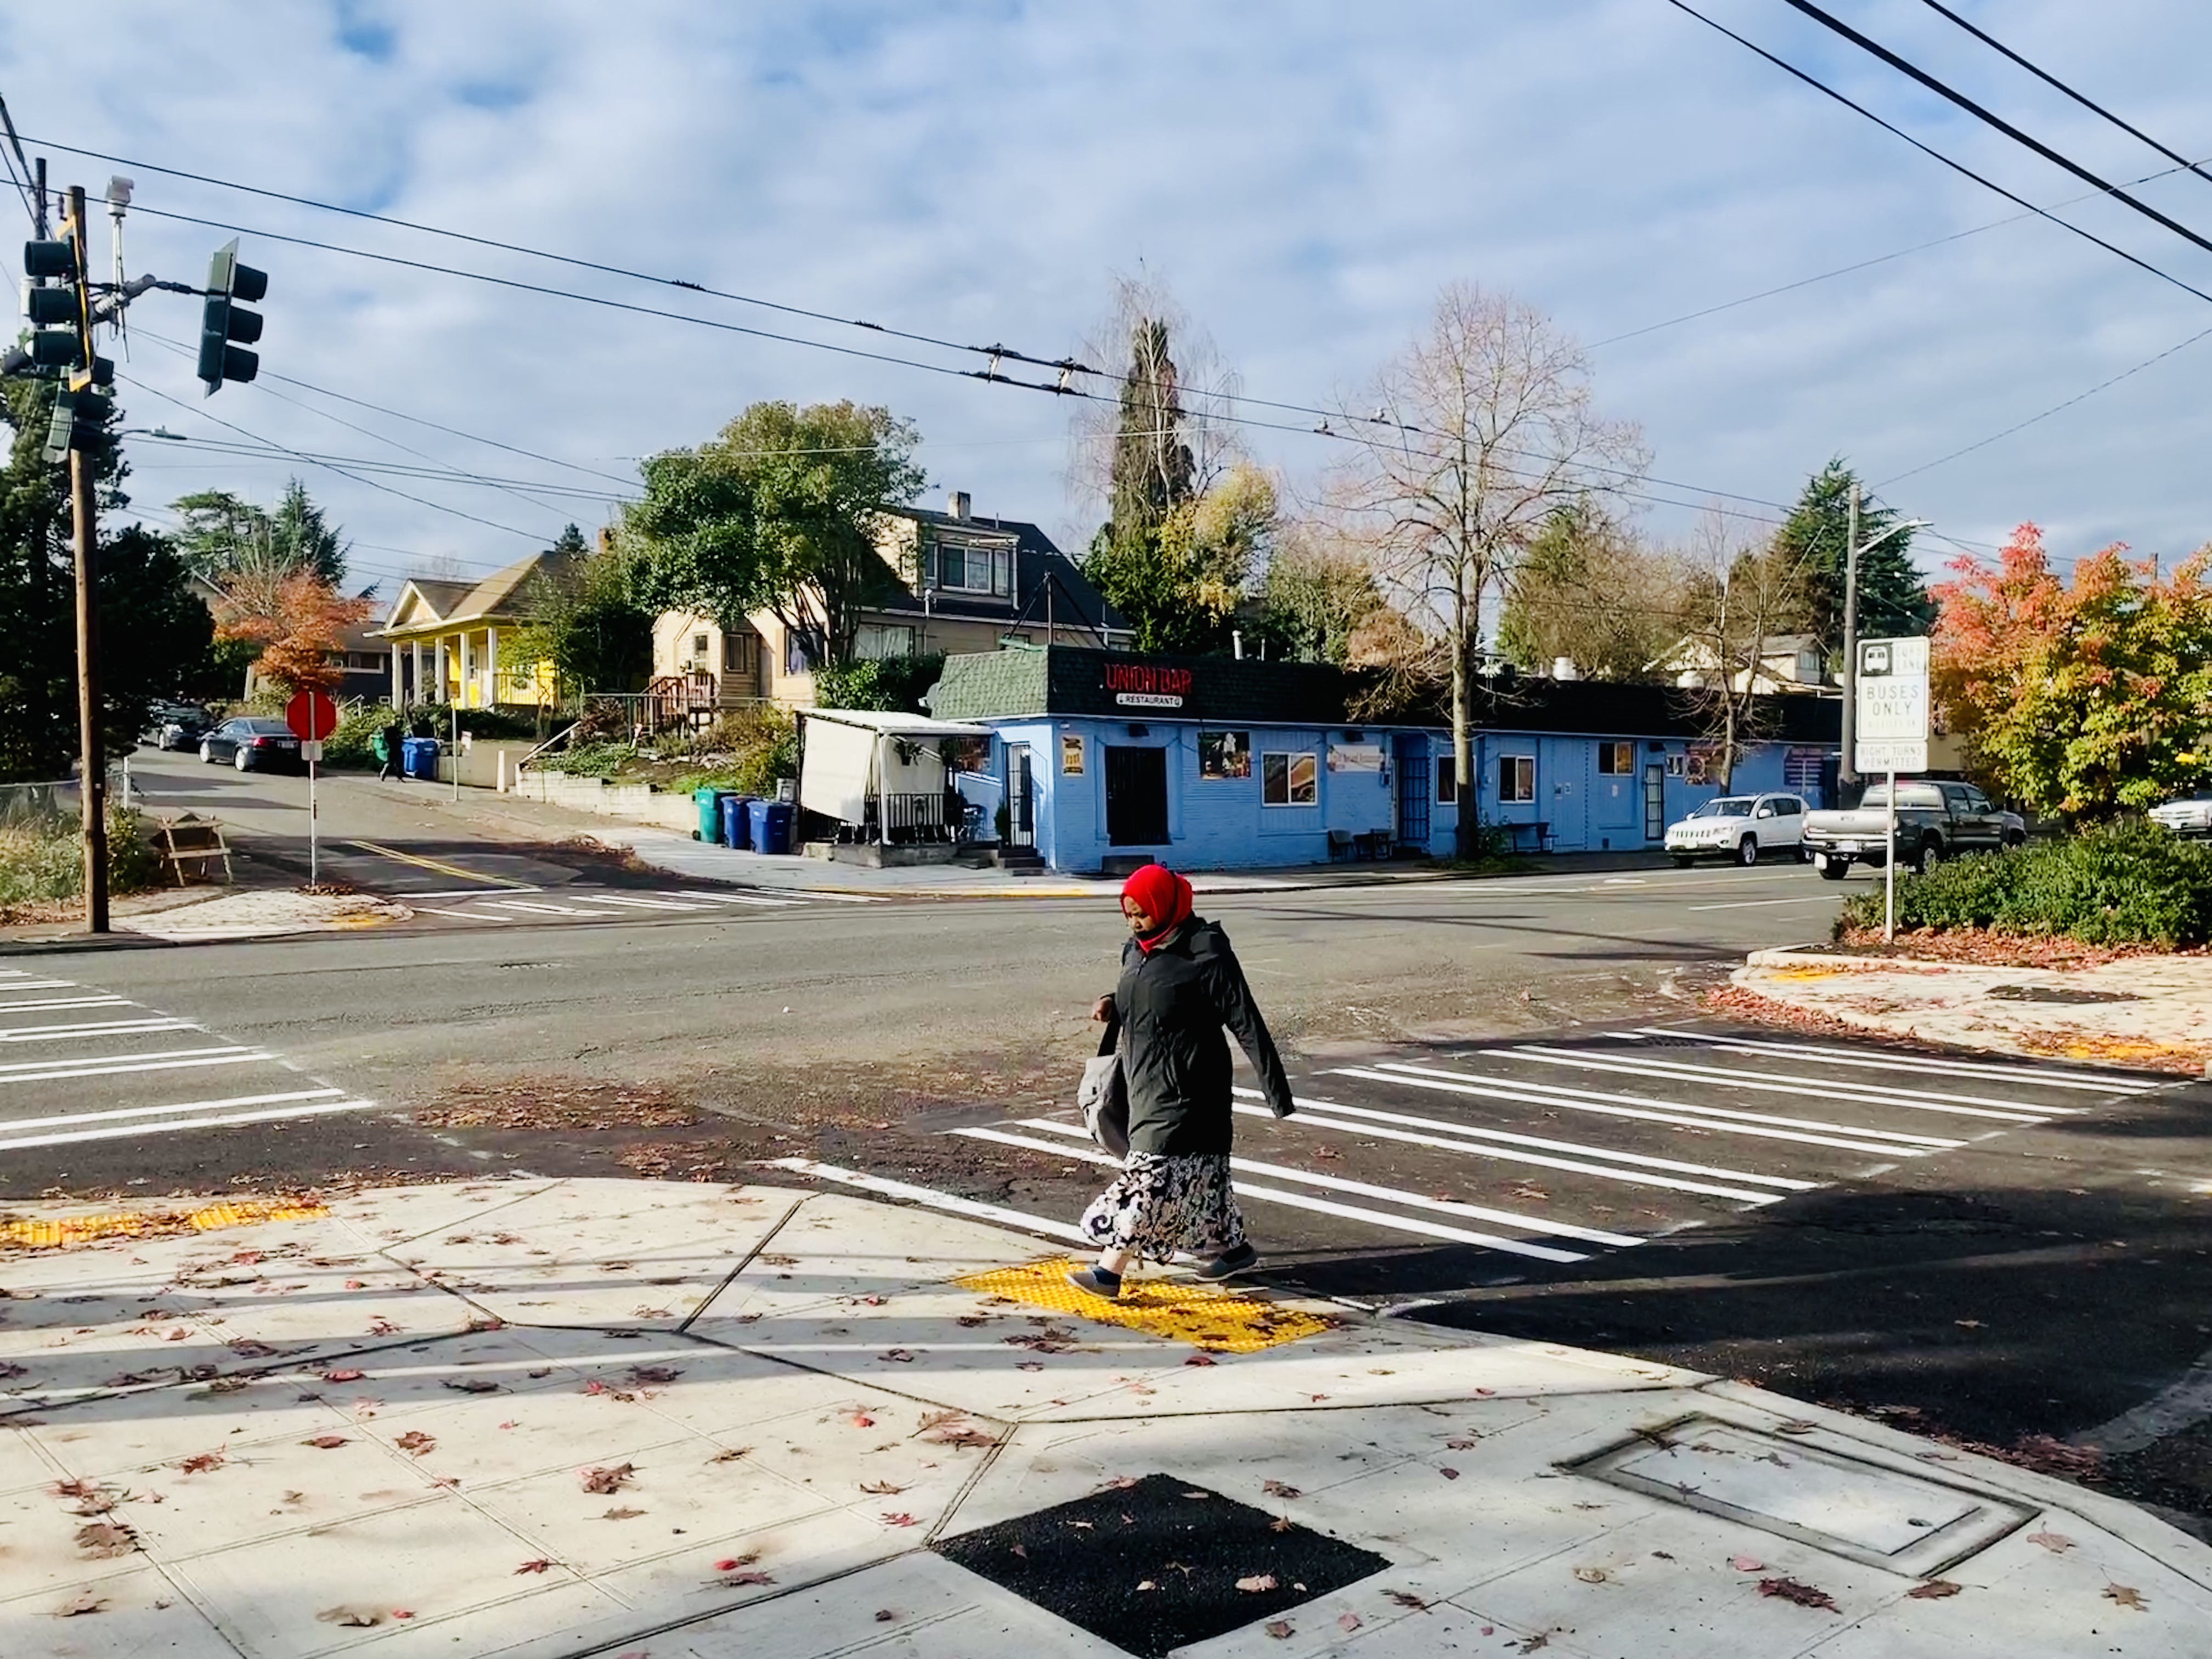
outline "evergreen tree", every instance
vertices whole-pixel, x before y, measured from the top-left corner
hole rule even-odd
[[[1838,457],[1808,481],[1791,513],[1774,538],[1771,554],[1790,576],[1785,584],[1802,595],[1787,620],[1790,629],[1814,635],[1827,657],[1841,659],[1850,495],[1856,474]],[[1861,556],[1858,574],[1857,630],[1861,637],[1926,635],[1934,622],[1936,608],[1910,556],[1911,531],[1893,535]],[[1863,548],[1899,522],[1899,513],[1868,499],[1862,485],[1858,536]]]
[[[182,521],[177,542],[191,568],[210,581],[217,582],[239,571],[265,570],[273,576],[303,569],[333,588],[345,580],[348,546],[297,477],[289,481],[273,514],[228,491],[209,490],[185,495],[172,504]]]
[[[14,434],[0,482],[0,780],[53,780],[68,775],[78,750],[74,562],[66,467],[44,461],[41,452],[56,388],[52,381],[10,380],[0,412]],[[149,700],[188,690],[205,669],[212,624],[205,606],[189,589],[185,566],[167,538],[133,525],[102,534],[96,598],[100,640],[103,746],[109,756],[127,752],[143,727]],[[120,487],[127,472],[112,439],[98,453],[97,489],[103,521],[111,525],[128,501]],[[106,429],[112,434],[121,418],[112,410]]]

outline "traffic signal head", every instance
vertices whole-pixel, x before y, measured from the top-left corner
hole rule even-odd
[[[23,291],[23,314],[34,326],[75,325],[77,320],[77,301],[74,287],[27,285]]]
[[[112,400],[106,395],[89,390],[72,391],[64,388],[57,392],[43,452],[44,459],[51,464],[64,460],[71,449],[95,451],[106,442],[104,428]]]
[[[33,240],[24,244],[24,271],[27,277],[73,283],[77,274],[71,244],[65,240]]]
[[[245,310],[241,302],[260,301],[267,291],[267,274],[239,263],[235,238],[215,253],[210,264],[198,364],[198,375],[210,394],[226,382],[251,382],[258,372],[258,354],[242,348],[259,339],[264,319],[258,313]]]

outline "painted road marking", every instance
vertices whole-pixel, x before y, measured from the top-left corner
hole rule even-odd
[[[1651,1037],[1690,1040],[1726,1052],[1817,1057],[1838,1063],[1880,1069],[1994,1079],[2044,1087],[2127,1094],[2154,1093],[2170,1085],[2163,1082],[2105,1078],[2037,1066],[2031,1063],[2000,1064],[1913,1055],[1908,1058],[1877,1058],[1850,1050],[1818,1045],[1717,1036],[1668,1028],[1641,1028],[1637,1031],[1616,1034],[1632,1040]]]
[[[410,890],[402,896],[410,901],[428,898],[479,898],[483,896],[483,890],[477,888],[453,890]],[[535,885],[517,883],[509,884],[501,890],[514,892],[540,892],[543,889]]]
[[[1390,1187],[1232,1156],[1231,1167],[1265,1177],[1320,1187],[1407,1206],[1435,1211],[1603,1246],[1630,1247],[1644,1242],[1642,1238],[1455,1200],[1439,1199]],[[1021,1127],[1046,1131],[1089,1142],[1087,1129],[1045,1119],[1019,1120]]]
[[[377,1103],[364,1098],[315,1105],[306,1105],[291,1109],[231,1114],[18,1138],[0,1139],[0,1152],[50,1146],[120,1139],[182,1131],[325,1115],[335,1113],[374,1109]]]
[[[0,1030],[0,1042],[81,1040],[95,1036],[109,1036],[204,1029],[194,1021],[156,1016],[141,1019],[103,1022],[76,1025],[41,1026]]]
[[[76,982],[60,979],[47,978],[44,979],[22,979],[15,982],[0,983],[0,993],[11,994],[27,991],[79,988]]]
[[[186,1051],[165,1055],[130,1057],[113,1062],[40,1062],[40,1069],[0,1067],[0,1085],[124,1074],[145,1072],[275,1060],[278,1057],[268,1051],[234,1048]]]
[[[10,1134],[25,1129],[57,1127],[97,1121],[212,1110],[325,1098],[345,1093],[334,1086],[316,1089],[234,1097],[157,1106],[120,1109],[32,1118],[0,1120],[0,1134]]]
[[[1727,910],[1742,908],[1762,908],[1838,902],[1841,895],[1826,894],[1809,897],[1753,901],[1739,901],[1719,903],[1692,905],[1684,908],[1690,912]]]
[[[354,841],[346,844],[376,855],[462,880],[475,882],[504,890],[538,890],[506,878],[489,876],[456,866],[364,841]]]
[[[488,905],[534,913],[588,916],[606,919],[605,913],[566,906],[526,901],[487,899],[481,902]]]
[[[864,904],[890,902],[892,896],[865,895],[823,890],[805,890],[807,901],[817,900],[825,902]]]
[[[1701,1125],[1710,1120],[1735,1121],[1856,1137],[1929,1149],[1953,1150],[1968,1144],[1965,1139],[1754,1112],[1740,1109],[1669,1101],[1633,1095],[1616,1095],[1577,1085],[1554,1085],[1516,1078],[1471,1078],[1463,1073],[1387,1061],[1380,1064],[1385,1073],[1437,1078],[1502,1089],[1532,1091],[1522,1097],[1546,1100],[1552,1097],[1604,1102],[1616,1101],[1686,1115],[1690,1122]]]
[[[1668,1078],[1721,1083],[1736,1088],[1795,1095],[1821,1100],[1899,1106],[1921,1110],[2025,1123],[2042,1122],[2051,1116],[2076,1115],[2082,1108],[2031,1107],[2013,1100],[1900,1089],[1877,1084],[1841,1084],[1803,1077],[1676,1061],[1650,1054],[1630,1057],[1601,1056],[1534,1045],[1481,1051],[1502,1058],[1523,1058],[1544,1064],[1634,1076]]]
[[[671,901],[623,895],[587,893],[577,894],[571,893],[564,896],[576,897],[580,902],[697,914],[700,908],[698,905]]]
[[[773,896],[757,893],[714,892],[695,890],[679,890],[679,896],[717,902],[771,907],[787,907],[803,905],[808,901],[805,898]]]
[[[1904,1136],[1825,1122],[1705,1108],[1681,1107],[1650,1097],[1552,1088],[1542,1085],[1504,1085],[1468,1078],[1462,1074],[1345,1068],[1343,1073],[1370,1081],[1542,1105],[1600,1115],[1668,1123],[1676,1126],[1887,1155],[1923,1156],[1938,1150],[1954,1150],[1966,1143],[1959,1140]]]
[[[133,1006],[129,1000],[118,995],[108,994],[70,999],[45,999],[18,1002],[0,1001],[0,1015],[20,1012],[44,1012],[71,1010],[105,1006]]]
[[[515,922],[518,918],[487,912],[475,912],[428,906],[419,906],[415,908],[422,913],[439,915],[474,921],[489,921],[503,923]]]
[[[1571,1263],[1589,1259],[1584,1255],[1359,1208],[1279,1189],[1235,1182],[1235,1192],[1239,1200],[1275,1204],[1359,1221],[1390,1231],[1407,1232],[1492,1249],[1555,1263]],[[1123,1160],[1091,1147],[1063,1147],[983,1128],[960,1128],[949,1132],[956,1135],[1046,1151],[1058,1156],[1121,1168]]]
[[[814,1177],[1047,1237],[1087,1244],[1091,1242],[1079,1228],[1071,1224],[1053,1220],[858,1171],[799,1158],[770,1160],[765,1166]]]
[[[1333,1112],[1428,1130],[1457,1138],[1449,1142],[1426,1135],[1405,1135],[1392,1132],[1384,1137],[1520,1162],[1723,1196],[1765,1202],[1778,1195],[1653,1175],[1640,1178],[1628,1171],[1581,1162],[1583,1158],[1602,1159],[1644,1170],[1704,1176],[1781,1189],[1781,1194],[1814,1190],[1823,1183],[1784,1176],[1775,1176],[1465,1125],[1447,1121],[1294,1096],[1301,1115],[1287,1121],[1293,1126],[1321,1122],[1302,1115],[1313,1111]],[[1322,1126],[1345,1132],[1383,1133],[1366,1129],[1363,1124],[1331,1121]],[[1507,1149],[1540,1148],[1571,1155],[1564,1159]],[[1261,1091],[1238,1086],[1232,1092],[1255,1100],[1265,1099]],[[1469,1139],[1503,1144],[1498,1148],[1460,1144]],[[1260,1109],[1239,1107],[1257,1115]]]

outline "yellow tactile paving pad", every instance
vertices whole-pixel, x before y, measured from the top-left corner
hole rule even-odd
[[[313,1204],[259,1200],[220,1203],[188,1211],[123,1212],[46,1219],[0,1220],[0,1245],[38,1249],[59,1249],[111,1237],[168,1236],[239,1225],[319,1218],[329,1213],[325,1206]]]
[[[1072,1258],[1056,1258],[963,1277],[954,1281],[963,1289],[1001,1297],[1077,1316],[1185,1342],[1210,1352],[1248,1353],[1276,1346],[1333,1328],[1334,1322],[1323,1316],[1214,1287],[1181,1280],[1132,1279],[1125,1281],[1121,1297],[1114,1302],[1085,1293],[1068,1283],[1066,1275],[1089,1264]]]

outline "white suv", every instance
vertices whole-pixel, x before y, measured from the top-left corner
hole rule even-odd
[[[1778,793],[1724,796],[1710,800],[1668,829],[1663,845],[1677,867],[1686,868],[1699,856],[1724,856],[1746,867],[1755,864],[1763,853],[1784,852],[1802,861],[1802,837],[1806,810],[1802,799],[1792,794]]]

